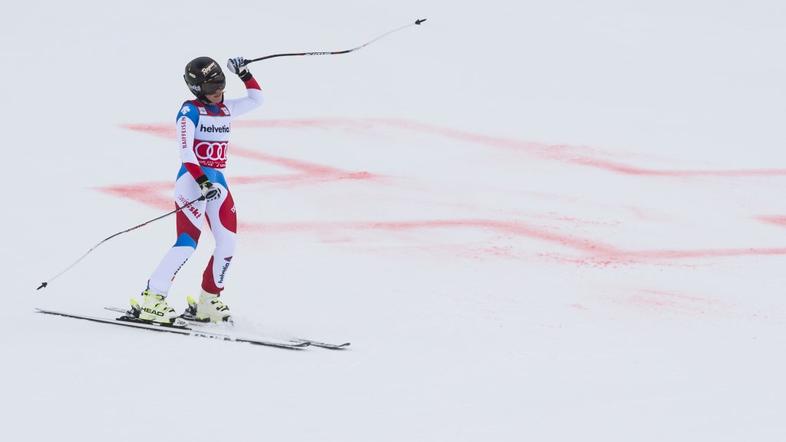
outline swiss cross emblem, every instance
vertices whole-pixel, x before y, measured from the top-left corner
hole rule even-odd
[[[188,106],[184,106],[181,110],[181,113],[184,115],[189,113],[189,108]]]

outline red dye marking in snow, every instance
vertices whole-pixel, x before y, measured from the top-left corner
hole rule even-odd
[[[174,125],[154,124],[128,124],[120,126],[133,131],[146,133],[165,138],[170,138],[174,140],[176,136],[176,130]]]
[[[378,178],[379,176],[366,171],[355,172],[345,173],[339,176],[338,179],[361,180],[366,180]]]
[[[269,155],[264,153],[238,147],[232,143],[231,150],[231,155],[233,155],[280,165],[306,173],[317,174],[341,174],[345,172],[336,169],[324,166],[316,165],[305,162]],[[174,129],[168,125],[163,125],[159,124],[155,125],[147,124],[149,125],[128,125],[122,126],[128,129],[142,132],[165,138],[170,138],[174,137]]]
[[[723,304],[715,300],[694,296],[657,290],[639,290],[633,295],[624,297],[621,302],[644,308],[684,313],[699,314],[705,314],[709,311],[714,310],[718,310]]]
[[[242,120],[232,124],[243,127],[276,128],[323,128],[340,127],[372,129],[374,125],[386,125],[424,133],[433,134],[470,143],[525,152],[546,159],[598,169],[624,175],[658,177],[726,177],[730,178],[753,177],[786,176],[786,169],[742,169],[720,170],[671,170],[642,168],[600,158],[596,155],[611,155],[594,148],[564,145],[552,145],[486,135],[401,119],[366,119],[323,118],[317,119],[267,120]],[[174,130],[170,125],[150,124],[123,125],[130,130],[140,131],[169,138],[174,137]]]
[[[338,232],[369,231],[408,231],[424,229],[459,228],[476,228],[536,239],[566,247],[587,254],[583,257],[569,257],[550,254],[540,254],[545,257],[565,264],[598,266],[630,265],[644,263],[657,264],[682,259],[786,255],[786,248],[703,249],[689,250],[668,250],[624,251],[607,244],[573,236],[559,234],[516,221],[474,220],[444,220],[381,222],[305,222],[283,223],[244,223],[241,230],[266,234],[297,233],[307,232],[326,234],[334,234]],[[516,256],[508,247],[491,247],[482,249],[494,256],[503,257],[512,257]]]
[[[244,225],[244,230],[255,231],[265,233],[278,233],[311,231],[318,232],[328,232],[346,230],[352,231],[365,230],[406,231],[423,229],[456,228],[476,228],[495,231],[501,233],[532,238],[561,245],[562,246],[589,253],[607,255],[621,252],[609,245],[567,235],[563,235],[515,221],[499,221],[491,220],[471,219],[469,220],[442,220],[408,221],[358,222],[281,223],[253,223]]]
[[[173,207],[173,198],[167,192],[171,193],[173,186],[173,182],[153,182],[140,184],[118,185],[96,188],[98,191],[112,195],[127,198],[160,209],[167,209]],[[295,185],[302,184],[310,184],[316,182],[339,180],[365,180],[377,178],[376,176],[366,172],[348,173],[341,173],[326,175],[296,174],[229,177],[228,181],[233,185],[246,185],[262,183]]]
[[[626,175],[659,177],[739,177],[786,176],[786,169],[691,170],[664,170],[640,168],[617,162],[586,156],[586,153],[601,152],[596,149],[591,149],[584,147],[561,145],[551,145],[484,135],[458,130],[404,120],[392,119],[370,119],[372,121],[404,128],[416,131],[435,134],[454,139],[495,147],[524,151],[544,158],[608,171]]]
[[[567,162],[606,170],[620,174],[641,176],[682,177],[741,177],[786,176],[786,169],[751,169],[747,170],[743,169],[735,170],[661,170],[640,168],[610,161],[590,158],[574,158],[570,159],[566,159]]]
[[[249,223],[244,226],[244,230],[263,233],[322,232],[372,230],[395,231],[406,231],[423,229],[456,228],[479,228],[507,234],[538,239],[583,252],[589,255],[585,257],[551,257],[560,261],[577,264],[600,265],[630,264],[660,262],[678,259],[786,255],[786,247],[780,248],[701,249],[625,251],[604,243],[574,236],[559,234],[516,221],[506,221],[472,219],[468,220],[441,220],[382,222],[320,222],[310,223],[306,222],[286,223]],[[507,249],[493,249],[504,254],[510,254]]]
[[[232,155],[236,155],[242,157],[279,165],[292,169],[298,170],[304,173],[315,175],[341,175],[347,172],[334,168],[305,162],[297,160],[279,157],[248,149],[240,148],[233,144],[230,151]]]
[[[341,231],[351,233],[358,230],[403,231],[423,229],[468,228],[491,230],[500,233],[537,239],[570,248],[583,253],[584,257],[557,257],[558,261],[571,264],[601,266],[643,263],[662,263],[682,259],[751,256],[786,255],[786,248],[757,248],[625,251],[597,241],[557,233],[515,221],[473,219],[469,220],[442,220],[383,222],[296,223],[278,224],[252,223],[242,225],[242,230],[270,233],[314,231],[319,233]],[[311,119],[307,120],[255,120],[238,122],[239,126],[274,128],[278,127],[291,128],[314,127],[318,128],[345,127],[368,129],[380,124],[398,127],[483,145],[523,151],[543,158],[591,167],[628,175],[684,177],[709,176],[741,177],[746,176],[775,176],[786,175],[786,170],[776,169],[703,171],[699,170],[687,171],[646,169],[588,156],[599,151],[587,148],[549,145],[483,135],[403,120],[389,120]],[[234,154],[252,159],[280,165],[303,173],[291,175],[239,177],[231,179],[239,184],[266,183],[304,183],[335,179],[373,179],[377,177],[369,172],[347,172],[335,168],[274,156],[251,150],[233,147]],[[105,192],[133,199],[159,208],[169,208],[171,200],[160,195],[160,189],[171,187],[171,183],[144,185],[117,186],[100,189]],[[166,138],[174,137],[172,125],[125,125],[128,129],[147,133]],[[515,257],[508,247],[488,247],[483,250],[494,256]],[[786,225],[786,217],[760,217],[761,221]],[[540,256],[553,256],[545,252]]]
[[[575,257],[556,257],[557,260],[566,263],[599,267],[639,264],[671,264],[675,260],[725,258],[759,256],[779,256],[786,255],[786,247],[778,247],[776,248],[749,248],[727,249],[700,249],[666,250],[623,251],[610,254],[599,254],[592,256],[579,258]]]
[[[281,175],[242,176],[228,178],[230,185],[246,185],[262,183],[273,184],[280,184],[292,186],[303,185],[340,180],[367,180],[379,178],[377,176],[362,172],[356,173],[346,173],[334,175],[291,174]]]
[[[521,222],[477,219],[460,220],[392,221],[372,222],[306,222],[284,223],[240,223],[240,230],[265,234],[309,232],[334,234],[338,233],[349,234],[356,231],[409,231],[425,229],[468,228],[489,230],[499,233],[531,238],[559,245],[587,254],[583,257],[568,257],[545,253],[540,255],[566,264],[598,266],[629,265],[640,263],[661,263],[680,259],[786,255],[786,247],[773,248],[703,249],[625,251],[604,243],[569,235],[559,234]],[[171,209],[172,201],[163,191],[171,189],[172,184],[168,182],[103,187],[97,190],[110,194],[131,199],[161,209]],[[240,183],[289,181],[297,182],[319,178],[297,175],[276,177],[239,177],[231,179]],[[477,249],[487,255],[512,258],[518,256],[508,247],[486,247]]]
[[[131,199],[156,208],[167,209],[174,207],[173,198],[164,196],[163,191],[172,189],[173,185],[171,182],[152,182],[140,184],[111,186],[97,188],[98,191],[113,195]]]
[[[339,179],[368,180],[377,178],[377,176],[366,171],[351,172],[327,166],[315,164],[293,159],[276,156],[231,144],[231,155],[278,165],[295,170],[314,176],[319,176],[323,179]],[[285,120],[273,121],[256,120],[247,121],[245,125],[240,122],[233,122],[234,126],[262,127],[306,127],[332,125],[339,124],[340,121],[344,124],[350,124],[350,120],[316,120],[290,121]],[[172,126],[160,124],[131,124],[122,126],[128,129],[146,133],[165,138],[173,138],[176,134]],[[287,177],[280,181],[290,181],[292,177]],[[269,181],[279,181],[276,177]]]
[[[718,301],[701,297],[660,290],[648,289],[644,289],[637,291],[640,293],[649,295],[662,296],[664,297],[680,299],[693,302],[698,302],[708,304],[712,304],[719,305],[720,303]]]
[[[779,247],[777,248],[752,248],[720,249],[669,250],[660,250],[629,252],[619,255],[623,260],[627,258],[639,261],[646,260],[655,260],[676,259],[699,258],[735,257],[750,256],[761,256],[786,255],[786,247]]]
[[[773,224],[786,227],[786,216],[780,215],[775,216],[759,216],[755,218],[762,222]]]

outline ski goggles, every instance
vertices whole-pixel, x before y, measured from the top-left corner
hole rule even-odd
[[[225,77],[221,76],[220,78],[214,79],[208,82],[202,83],[201,87],[201,91],[203,95],[212,95],[224,90],[226,85]]]

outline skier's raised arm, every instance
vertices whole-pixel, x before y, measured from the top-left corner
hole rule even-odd
[[[249,70],[243,57],[236,57],[228,60],[227,66],[230,71],[238,75],[241,80],[243,81],[247,91],[247,96],[242,98],[224,100],[224,104],[230,109],[232,116],[238,116],[246,113],[261,105],[263,101],[263,97],[260,86]]]

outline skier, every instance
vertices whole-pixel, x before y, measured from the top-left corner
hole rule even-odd
[[[223,171],[226,165],[228,142],[232,117],[243,115],[262,104],[262,96],[260,86],[249,71],[242,56],[229,59],[226,66],[244,82],[248,96],[237,99],[223,99],[226,80],[219,64],[209,57],[199,57],[186,64],[184,80],[197,99],[184,102],[179,111],[176,122],[178,143],[182,164],[175,183],[175,206],[180,208],[202,196],[200,200],[178,212],[176,220],[177,239],[149,278],[146,289],[142,293],[142,306],[131,300],[141,319],[164,323],[173,323],[177,315],[167,302],[167,294],[176,275],[195,250],[206,218],[215,240],[215,251],[204,271],[198,303],[189,297],[189,311],[200,321],[222,322],[230,319],[230,310],[220,298],[227,272],[234,254],[237,222],[235,205]]]

